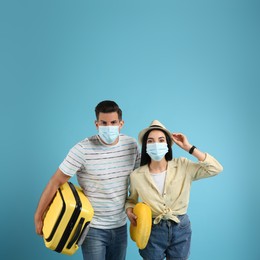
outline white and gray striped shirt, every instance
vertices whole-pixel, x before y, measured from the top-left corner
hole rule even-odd
[[[92,227],[105,229],[116,228],[122,226],[126,223],[125,204],[128,186],[128,178],[131,172],[139,166],[140,162],[140,155],[137,143],[135,139],[126,135],[120,134],[119,141],[116,145],[106,145],[100,141],[99,136],[97,135],[85,139],[78,143],[71,149],[59,168],[65,174],[71,176],[77,174],[78,183],[81,186],[92,205],[94,210],[94,216],[91,222]]]

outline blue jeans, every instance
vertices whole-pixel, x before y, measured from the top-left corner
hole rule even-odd
[[[165,257],[169,260],[187,260],[190,252],[191,234],[192,234],[190,222],[188,215],[183,215],[178,217],[180,221],[178,224],[170,220],[162,220],[157,224],[152,226],[151,234],[147,246],[143,250],[139,250],[140,255],[146,260],[161,260],[165,258]]]
[[[127,225],[118,228],[112,229],[102,229],[90,228],[86,237],[81,247],[83,255],[83,260],[125,260],[126,255],[127,241]]]

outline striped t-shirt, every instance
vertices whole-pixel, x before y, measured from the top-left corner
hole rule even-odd
[[[78,143],[71,149],[66,157],[59,167],[64,174],[71,176],[77,174],[78,182],[91,203],[94,210],[94,216],[91,222],[92,227],[104,229],[116,228],[122,226],[126,223],[125,204],[128,186],[128,178],[131,172],[139,166],[140,162],[140,155],[137,143],[135,139],[126,135],[120,134],[119,141],[116,145],[106,145],[102,143],[98,135],[87,138]]]

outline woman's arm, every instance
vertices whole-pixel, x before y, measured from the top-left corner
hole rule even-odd
[[[187,138],[184,134],[180,133],[173,133],[172,136],[173,141],[181,148],[188,152],[189,152],[192,147],[192,146],[189,142]],[[192,155],[196,157],[199,161],[204,161],[206,157],[206,153],[205,153],[201,151],[197,148],[195,148],[192,153]]]

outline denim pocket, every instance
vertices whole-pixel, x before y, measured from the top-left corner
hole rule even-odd
[[[190,226],[190,222],[189,218],[187,214],[179,216],[178,217],[180,221],[180,224],[179,222],[178,227],[184,229]]]

